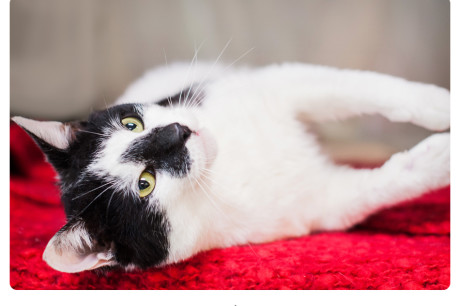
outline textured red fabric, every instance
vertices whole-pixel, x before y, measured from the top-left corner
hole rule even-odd
[[[123,272],[118,270],[105,272],[89,271],[73,274],[60,273],[52,269],[40,258],[48,241],[65,222],[65,217],[54,178],[55,174],[33,142],[20,128],[12,123],[10,148],[11,152],[10,215],[10,283],[13,289],[446,289],[450,283],[450,188],[445,188],[378,213],[347,232],[321,233],[294,239],[289,239],[265,244],[240,246],[203,252],[184,262],[159,269],[153,268],[145,271]]]

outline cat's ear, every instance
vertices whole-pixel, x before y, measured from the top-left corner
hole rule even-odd
[[[103,248],[93,241],[85,228],[80,221],[72,223],[68,223],[59,231],[55,234],[49,242],[43,254],[43,260],[54,269],[62,272],[73,273],[82,271],[95,269],[104,266],[114,265],[115,263],[112,252],[109,248]]]
[[[75,132],[79,127],[79,123],[76,122],[72,123],[63,123],[55,121],[38,121],[17,116],[10,118],[25,130],[35,141],[40,147],[47,157],[49,161],[58,171],[66,169],[68,160],[67,150],[72,142],[75,138]]]
[[[71,142],[74,138],[74,134],[75,126],[71,123],[63,123],[55,121],[39,121],[25,118],[20,116],[16,116],[11,119],[20,126],[33,137],[38,139],[43,142],[57,149],[64,150],[68,148]]]

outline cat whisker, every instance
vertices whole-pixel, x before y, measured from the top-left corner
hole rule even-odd
[[[72,201],[83,196],[92,192],[110,184],[110,182],[108,182],[91,190],[77,196],[73,198],[72,197]]]
[[[78,217],[80,216],[90,207],[93,202],[108,190],[113,186],[111,184],[109,187],[105,189],[98,195],[87,205],[74,217]],[[110,184],[110,182],[106,184],[104,185]]]
[[[220,214],[226,218],[229,218],[219,207],[211,197],[208,193],[203,186],[203,185],[200,184],[199,180],[195,178],[195,181],[200,188],[203,192],[203,193],[210,202],[212,207]]]
[[[204,172],[200,172],[200,175],[204,177],[204,178],[208,180],[214,185],[220,188],[225,190],[226,191],[231,192],[231,191],[228,187],[221,184],[217,183],[217,181],[212,178],[211,174],[208,173],[208,174]],[[211,189],[209,186],[207,187]],[[225,204],[227,204],[226,202]]]
[[[243,231],[248,231],[247,227],[244,226],[238,222],[235,218],[231,218],[230,214],[225,213],[216,203],[217,202],[213,201],[211,197],[200,182],[204,184],[209,188],[202,180],[195,179],[196,182],[205,195],[209,200],[210,201],[213,208],[223,217],[233,224],[233,226],[242,230]],[[220,199],[219,198],[215,193],[212,193],[214,197],[217,197],[220,201],[222,203],[226,203]]]
[[[106,224],[108,220],[109,209],[112,199],[115,193],[115,189],[112,193],[112,194],[108,202],[106,210]]]
[[[163,48],[164,57],[166,66],[169,68],[169,66],[167,58],[165,49]],[[170,107],[174,106],[173,105],[171,98],[171,97],[172,96],[168,95],[167,99]]]
[[[245,56],[255,49],[255,47],[253,47],[251,48],[245,52],[235,60],[224,68],[223,72],[225,72],[229,69],[235,64],[239,61]],[[202,93],[205,88],[205,86],[203,86],[199,91],[197,90],[190,100],[193,101],[193,100],[196,94],[196,99],[190,106],[190,108],[195,106],[199,103],[199,99],[197,97]]]
[[[251,48],[245,52],[239,57],[230,64],[228,65],[224,68],[224,72],[225,72],[232,66],[240,60],[245,56],[251,52],[251,51],[255,49],[255,47],[253,47]]]
[[[197,51],[195,48],[195,52],[190,64],[187,71],[186,77],[182,90],[180,91],[179,100],[179,105],[181,105],[183,90],[184,92],[185,87],[188,83],[190,75],[190,72],[191,68],[197,57],[198,52],[201,48],[204,42],[204,40],[199,47]]]
[[[260,262],[262,258],[258,253],[256,253],[252,246],[253,245],[249,242],[246,243],[246,244],[251,250],[257,258],[257,261]]]
[[[216,193],[215,189],[211,188],[212,187],[208,185],[204,179],[200,178],[199,177],[199,181],[206,187],[207,187],[208,191],[216,198],[225,206],[232,207],[232,205],[223,199],[220,195]],[[212,184],[228,192],[232,192],[228,189],[229,188],[219,184],[214,180],[208,176],[207,177],[204,173],[200,173],[204,178],[210,181],[211,181]]]
[[[189,175],[186,175],[187,179],[188,179],[189,183],[190,186],[194,193],[195,191],[194,185]]]
[[[208,71],[207,73],[202,79],[196,89],[196,93],[195,91],[191,98],[192,101],[194,97],[199,96],[197,95],[203,91],[201,90],[203,89],[199,90],[200,88],[204,83],[207,78],[210,74],[210,73],[214,71],[216,65],[227,48],[231,42],[232,40],[232,38],[231,37],[224,47],[211,67]]]
[[[77,130],[80,132],[88,133],[97,135],[105,137],[107,137],[110,135],[98,133],[85,130]]]
[[[198,60],[197,59],[198,53],[203,45],[204,44],[204,40],[197,49],[195,47],[195,52],[194,59],[192,59],[192,64],[194,60],[195,66],[195,67],[193,71],[192,81],[195,79],[196,69]],[[193,82],[189,82],[191,83],[188,89],[187,95],[186,96],[184,100],[184,104],[185,108],[188,108],[188,104],[194,100],[188,100],[191,90]]]
[[[108,106],[107,99],[105,94],[104,92],[102,98],[106,109],[110,108]]]

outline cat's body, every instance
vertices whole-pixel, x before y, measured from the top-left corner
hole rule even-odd
[[[126,267],[144,267],[177,262],[204,250],[238,244],[257,243],[308,234],[315,231],[346,229],[383,207],[449,184],[449,134],[435,134],[407,152],[396,154],[382,168],[358,170],[336,165],[323,155],[313,136],[299,118],[315,121],[338,119],[364,114],[380,114],[393,121],[411,122],[433,130],[449,129],[449,93],[444,89],[368,72],[346,71],[330,68],[297,64],[276,65],[258,69],[230,70],[219,66],[205,65],[191,66],[178,64],[150,72],[130,87],[112,109],[90,118],[90,124],[73,127],[58,124],[50,130],[62,130],[65,139],[47,136],[50,132],[34,121],[21,118],[14,119],[32,134],[46,152],[46,142],[67,152],[74,150],[72,144],[85,142],[84,138],[101,136],[102,140],[93,140],[84,152],[94,149],[90,159],[70,170],[48,157],[60,174],[62,181],[63,197],[70,224],[50,241],[44,256],[50,265],[59,270],[71,272],[107,265],[119,264]],[[137,210],[131,214],[153,214],[148,222],[137,215],[138,221],[131,223],[120,217],[115,223],[87,214],[106,211],[107,217],[117,219],[129,202],[117,198],[136,197],[137,180],[146,168],[155,176],[155,188],[148,196],[133,200]],[[134,114],[143,122],[143,131],[135,134],[116,122]],[[63,178],[76,168],[83,173],[78,184]],[[181,139],[171,143],[168,134]],[[104,118],[112,122],[105,126]],[[82,187],[90,180],[89,187]]]

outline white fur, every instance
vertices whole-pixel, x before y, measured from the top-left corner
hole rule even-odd
[[[411,82],[398,78],[370,72],[353,71],[300,64],[286,64],[248,71],[233,71],[224,73],[223,69],[205,84],[199,86],[205,94],[202,106],[189,109],[182,107],[170,109],[152,106],[143,121],[153,126],[175,122],[187,125],[194,130],[205,129],[209,133],[206,137],[193,135],[187,144],[194,162],[192,171],[188,178],[178,179],[159,176],[157,180],[156,195],[161,198],[171,226],[169,263],[184,259],[202,250],[239,244],[264,242],[286,237],[305,235],[313,231],[346,229],[383,207],[449,184],[449,134],[433,135],[407,153],[398,153],[381,168],[372,170],[357,170],[335,165],[321,154],[314,138],[296,118],[301,114],[314,121],[330,120],[365,114],[380,114],[393,121],[411,122],[432,130],[443,130],[449,128],[449,91],[435,86]],[[186,65],[177,65],[164,75],[166,68],[148,73],[128,90],[116,103],[151,101],[173,94],[177,90],[200,82],[199,78],[172,84],[175,79],[182,80],[190,67]],[[164,76],[168,85],[164,90],[159,80]],[[205,151],[206,144],[213,148],[209,157]],[[198,69],[201,78],[209,65]]]

